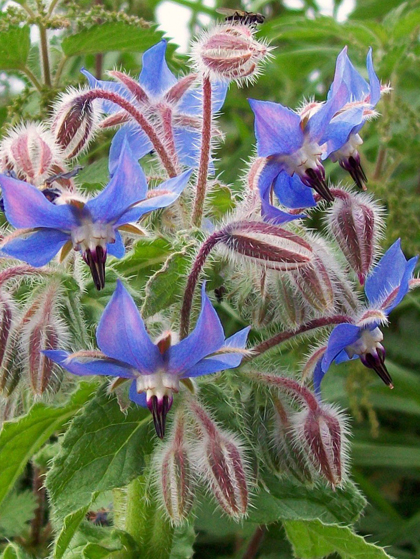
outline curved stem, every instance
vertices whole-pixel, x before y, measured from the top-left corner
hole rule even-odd
[[[54,79],[54,86],[57,87],[61,78],[61,76],[68,58],[67,56],[63,56],[60,61],[57,67]]]
[[[243,556],[242,559],[253,559],[256,557],[266,532],[266,525],[262,525],[257,527],[253,535]]]
[[[189,330],[190,315],[195,288],[202,269],[209,254],[216,244],[220,242],[225,236],[225,231],[221,230],[214,233],[204,242],[195,260],[191,271],[188,277],[187,283],[184,295],[181,313],[180,334],[181,339],[185,338],[188,334]]]
[[[314,329],[324,327],[345,323],[353,323],[354,321],[351,317],[344,315],[336,315],[334,316],[321,318],[312,320],[301,326],[296,330],[290,331],[283,331],[268,339],[258,344],[254,347],[250,349],[251,355],[247,357],[244,357],[243,362],[248,361],[262,354],[272,348],[296,336]]]
[[[94,89],[81,96],[83,100],[105,99],[110,101],[119,106],[132,116],[137,123],[138,123],[150,140],[155,150],[159,156],[170,178],[177,176],[177,173],[163,144],[156,133],[153,127],[141,112],[131,103],[121,96],[113,92],[100,89]]]
[[[49,8],[47,13],[47,17],[50,17],[52,14],[54,10],[57,5],[59,0],[52,0],[52,1]]]
[[[42,86],[39,80],[38,79],[31,70],[27,67],[23,67],[19,69],[19,70],[26,75],[33,85],[38,91],[42,91]]]
[[[45,27],[41,24],[39,25],[40,37],[40,49],[41,55],[44,84],[49,87],[52,85],[51,78],[49,57],[48,46],[47,31]]]
[[[202,132],[201,151],[194,206],[192,221],[195,226],[200,227],[203,214],[206,191],[208,170],[210,158],[211,146],[212,117],[211,96],[212,95],[210,78],[206,77],[203,80],[203,115]]]

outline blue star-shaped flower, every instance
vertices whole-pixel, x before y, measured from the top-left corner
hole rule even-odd
[[[98,290],[103,288],[105,283],[105,264],[107,253],[119,258],[124,255],[125,249],[121,236],[118,230],[128,224],[136,221],[147,212],[170,205],[177,199],[187,183],[192,171],[187,171],[180,175],[163,183],[153,192],[153,196],[148,199],[147,180],[129,146],[125,144],[113,177],[105,189],[94,198],[87,201],[70,198],[59,205],[60,197],[51,202],[36,187],[5,175],[0,175],[0,185],[3,191],[5,213],[9,222],[18,229],[24,229],[22,235],[31,234],[25,238],[15,238],[6,243],[1,249],[3,253],[24,261],[37,268],[48,263],[64,245],[79,251],[91,269],[93,280]]]
[[[392,388],[392,380],[385,366],[385,350],[381,343],[383,339],[383,335],[379,327],[389,314],[402,300],[408,291],[418,257],[414,257],[407,261],[400,247],[400,240],[397,240],[388,250],[368,277],[365,284],[365,291],[369,306],[359,323],[353,324],[343,323],[335,327],[330,336],[323,358],[318,361],[314,374],[314,387],[319,393],[321,380],[333,362],[338,363],[359,357],[365,366],[374,370],[386,384]]]
[[[98,80],[83,68],[82,73],[88,78],[89,84],[92,88],[102,88],[119,94],[131,102],[139,105],[140,109],[156,116],[161,114],[161,119],[170,118],[173,127],[175,148],[180,162],[188,167],[196,167],[200,154],[202,99],[202,89],[195,87],[196,81],[196,76],[187,76],[178,80],[168,68],[165,58],[167,42],[162,40],[143,54],[142,63],[142,68],[139,78],[139,85],[136,96],[122,83]],[[110,169],[113,174],[124,140],[127,140],[135,156],[140,159],[153,149],[151,142],[139,126],[134,123],[124,124],[112,141],[110,153]],[[223,83],[214,83],[212,87],[212,109],[213,113],[221,109],[225,99],[227,90],[227,85]],[[102,110],[107,114],[115,114],[120,110],[115,104],[108,101],[102,101]],[[166,134],[162,122],[157,122],[156,125],[162,127],[162,133]],[[169,117],[164,117],[165,111],[169,111]]]
[[[337,59],[334,79],[327,96],[333,97],[344,82],[347,93],[344,106],[332,120],[327,128],[324,140],[327,144],[327,148],[322,158],[330,157],[333,162],[338,161],[341,166],[348,171],[357,185],[362,189],[367,181],[365,174],[361,166],[358,148],[363,142],[359,135],[361,129],[369,118],[376,114],[374,110],[381,96],[381,84],[373,68],[372,49],[369,49],[367,57],[367,67],[369,79],[369,84],[354,67],[347,54],[346,46],[339,55]]]
[[[347,87],[343,82],[338,89],[324,105],[314,104],[314,110],[304,114],[299,114],[280,104],[250,99],[251,107],[255,115],[255,128],[258,156],[266,159],[266,163],[260,174],[258,186],[263,199],[267,200],[267,196],[273,186],[281,202],[292,207],[301,207],[314,205],[314,200],[312,194],[306,192],[305,186],[313,188],[326,200],[332,201],[333,197],[325,182],[325,171],[321,163],[325,133],[332,118],[341,108],[345,102]]]
[[[170,337],[166,337],[161,343],[154,344],[147,333],[143,321],[133,300],[122,284],[118,282],[116,291],[104,311],[97,329],[97,343],[104,355],[103,359],[88,358],[82,362],[76,353],[74,356],[64,351],[50,350],[44,352],[48,357],[75,375],[108,375],[132,380],[129,394],[132,401],[143,406],[147,405],[152,412],[158,437],[164,437],[166,416],[172,404],[174,392],[179,392],[180,380],[214,373],[223,370],[237,367],[241,363],[249,329],[245,328],[226,340],[223,329],[220,321],[205,292],[205,285],[203,285],[201,311],[195,328],[189,336],[174,346],[170,346]]]

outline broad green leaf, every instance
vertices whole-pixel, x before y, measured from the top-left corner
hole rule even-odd
[[[137,559],[139,557],[139,552],[135,543],[129,534],[119,530],[115,530],[110,533],[106,539],[103,539],[99,542],[90,542],[82,549],[82,557],[85,559]]]
[[[65,517],[62,527],[57,537],[52,554],[52,559],[61,559],[64,555],[69,546],[72,539],[81,523],[84,519],[89,509],[90,502],[89,504],[72,513]]]
[[[74,35],[65,38],[62,43],[62,47],[66,56],[95,54],[103,52],[117,51],[128,52],[143,52],[158,42],[162,37],[162,33],[157,32],[153,27],[148,28],[129,25],[121,22],[99,24]]]
[[[149,280],[146,285],[145,296],[144,303],[142,307],[142,316],[145,317],[151,316],[175,303],[181,294],[185,285],[185,276],[190,267],[190,260],[188,253],[190,247],[195,245],[191,245],[185,247],[182,251],[172,254],[167,260],[160,270],[157,271]]]
[[[33,517],[36,504],[35,495],[30,491],[27,490],[22,492],[12,492],[2,506],[0,510],[0,538],[9,538],[21,535],[28,529],[28,524]]]
[[[145,458],[153,449],[154,433],[151,427],[151,415],[147,409],[133,405],[126,414],[122,413],[115,398],[108,395],[104,386],[93,400],[86,405],[81,414],[73,421],[62,442],[62,449],[54,461],[46,480],[46,485],[50,495],[56,519],[60,522],[69,514],[78,510],[91,502],[93,494],[126,485],[133,479],[142,473],[145,463]]]
[[[319,486],[311,488],[303,486],[285,478],[280,480],[272,476],[263,479],[267,489],[261,489],[252,501],[253,505],[247,520],[260,524],[267,524],[281,520],[310,520],[319,519],[327,523],[339,523],[350,524],[356,521],[367,503],[354,484],[349,482],[341,489],[332,490],[326,487]]]
[[[9,543],[5,549],[4,550],[1,556],[1,559],[32,559],[30,555],[27,554],[22,548],[17,545],[13,543]]]
[[[11,26],[7,29],[0,32],[0,69],[3,70],[22,69],[26,64],[30,49],[30,27],[26,25],[22,27]]]
[[[420,468],[420,448],[409,446],[358,442],[354,442],[352,446],[352,460],[356,466],[395,468]]]
[[[127,256],[113,265],[116,270],[135,285],[137,289],[164,264],[167,259],[171,254],[171,244],[166,240],[162,238],[157,238],[153,239],[147,238],[138,240]]]
[[[194,526],[189,524],[184,525],[176,528],[174,532],[172,548],[170,556],[170,559],[189,559],[193,557],[194,552],[193,545],[196,539],[196,535],[194,530]]]
[[[40,403],[33,406],[27,415],[5,423],[0,433],[0,453],[2,465],[0,472],[0,504],[13,487],[15,482],[24,469],[30,459],[53,434],[75,415],[96,389],[98,384],[82,382],[67,404],[55,407]]]
[[[310,522],[298,521],[288,521],[284,523],[286,534],[293,547],[295,556],[301,559],[316,559],[325,557],[333,553],[338,553],[344,559],[390,559],[390,556],[381,548],[373,544],[366,542],[363,537],[356,534],[348,527],[332,525],[325,525],[320,520],[315,520]]]

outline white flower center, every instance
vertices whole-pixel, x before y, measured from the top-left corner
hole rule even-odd
[[[334,152],[330,155],[330,159],[334,162],[341,160],[346,160],[358,153],[357,152],[359,146],[363,144],[363,141],[359,135],[360,134],[351,134],[347,142],[338,150]]]
[[[286,165],[286,172],[291,176],[296,172],[299,176],[303,176],[306,173],[307,169],[317,169],[321,163],[320,159],[323,150],[319,144],[315,142],[308,142],[305,140],[301,148],[292,154],[286,156],[282,156],[281,159]]]
[[[348,355],[351,359],[355,355],[363,355],[368,354],[376,355],[378,347],[382,347],[381,343],[380,343],[383,339],[383,334],[380,329],[377,327],[372,330],[364,329],[361,334],[360,338],[355,342],[345,348]]]
[[[83,224],[73,230],[71,234],[74,250],[80,250],[83,254],[88,248],[92,252],[100,245],[106,252],[106,244],[115,242],[115,232],[113,227],[111,224],[98,222],[94,223],[90,221],[86,220]]]
[[[158,400],[162,400],[164,396],[171,396],[172,392],[179,393],[179,379],[176,375],[172,375],[167,373],[158,371],[157,373],[146,375],[139,375],[136,379],[136,388],[138,393],[147,392],[147,397],[148,401],[152,396],[157,396]]]

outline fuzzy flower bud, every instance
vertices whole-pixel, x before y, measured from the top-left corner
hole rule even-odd
[[[244,464],[243,452],[240,443],[229,433],[221,431],[204,410],[196,401],[190,401],[190,407],[199,425],[201,435],[195,446],[196,460],[201,474],[208,484],[212,493],[220,506],[228,516],[238,520],[246,516],[248,503],[248,489],[246,471]]]
[[[160,454],[158,461],[159,479],[158,481],[164,504],[167,513],[172,522],[176,525],[182,524],[188,516],[192,508],[194,497],[194,487],[195,483],[193,478],[192,467],[189,458],[189,447],[185,439],[185,429],[184,418],[178,415],[173,436],[171,440],[164,445]]]
[[[221,231],[219,241],[228,251],[229,256],[261,265],[274,270],[283,271],[293,270],[311,262],[313,256],[311,244],[296,234],[278,226],[256,221],[242,221],[229,224]]]
[[[8,296],[4,293],[0,291],[0,366],[1,366],[6,353],[6,349],[12,325],[13,313],[13,309],[12,302]]]
[[[302,297],[297,296],[295,287],[290,279],[289,274],[285,274],[279,277],[276,273],[273,279],[273,287],[278,302],[276,305],[276,311],[281,321],[286,324],[291,328],[299,326],[309,319],[309,309],[303,302]]]
[[[360,282],[363,286],[366,277],[374,261],[375,251],[383,224],[380,208],[374,203],[368,195],[360,194],[356,195],[343,191],[337,191],[335,201],[331,208],[328,218],[329,228],[339,245],[350,266],[357,274]]]
[[[12,173],[19,179],[30,183],[36,186],[41,186],[45,181],[53,172],[55,166],[60,166],[62,159],[59,146],[56,143],[53,135],[41,124],[30,123],[25,125],[21,125],[15,128],[4,138],[0,144],[0,165],[2,172],[7,172]]]
[[[259,73],[259,65],[269,54],[270,48],[265,44],[254,39],[255,30],[249,26],[240,24],[222,24],[215,27],[210,31],[203,34],[193,46],[192,53],[192,58],[195,65],[202,74],[216,81],[235,81],[239,84],[255,80]]]
[[[86,148],[93,137],[99,125],[99,112],[98,105],[95,101],[83,94],[84,92],[74,89],[70,89],[67,93],[63,94],[54,107],[54,113],[51,122],[51,129],[58,144],[62,148],[65,159],[70,159],[75,157],[82,152]]]
[[[330,406],[321,404],[314,409],[309,408],[295,415],[293,422],[293,428],[296,446],[302,448],[309,461],[316,471],[330,483],[333,488],[341,484],[346,474],[346,436],[347,430],[343,416],[336,410]]]

